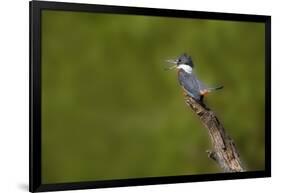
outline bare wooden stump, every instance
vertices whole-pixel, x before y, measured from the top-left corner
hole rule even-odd
[[[238,151],[234,143],[234,142],[226,132],[223,126],[218,119],[214,112],[212,111],[203,104],[198,102],[192,98],[186,95],[185,102],[190,108],[191,106],[192,111],[198,115],[203,125],[208,129],[212,144],[214,150],[210,151],[207,151],[209,158],[215,160],[220,167],[226,172],[240,172],[244,171],[240,160]]]

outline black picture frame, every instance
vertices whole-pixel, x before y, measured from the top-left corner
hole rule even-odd
[[[267,177],[271,177],[271,17],[263,15],[253,15],[243,14],[223,13],[177,10],[149,8],[115,6],[84,4],[40,1],[29,1],[30,19],[30,94],[30,112],[29,116],[30,128],[30,141],[29,184],[29,192],[67,190],[96,188],[115,187],[158,184],[177,183],[235,179],[254,178]],[[94,181],[71,183],[42,184],[41,177],[41,10],[57,10],[87,12],[116,13],[125,14],[155,16],[189,18],[213,19],[218,20],[243,21],[261,22],[265,24],[265,111],[265,170],[261,171],[254,171],[234,173],[223,173],[179,176],[160,177],[116,180]]]

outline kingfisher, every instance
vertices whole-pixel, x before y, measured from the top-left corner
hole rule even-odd
[[[167,69],[172,69],[176,68],[178,72],[178,80],[180,85],[184,91],[185,94],[192,97],[193,98],[197,101],[203,103],[203,98],[209,93],[213,91],[218,90],[223,88],[223,86],[211,87],[206,86],[206,85],[199,80],[193,71],[194,65],[191,56],[190,56],[185,53],[176,58],[176,59],[168,60],[166,61],[174,65],[173,66]]]

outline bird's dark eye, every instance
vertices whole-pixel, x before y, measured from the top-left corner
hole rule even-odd
[[[181,62],[181,59],[179,59],[178,62]]]

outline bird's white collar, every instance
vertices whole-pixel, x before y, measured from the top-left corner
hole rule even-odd
[[[188,73],[192,73],[192,69],[193,71],[192,67],[188,66],[190,65],[181,64],[177,66],[178,69],[182,69],[186,72]]]

